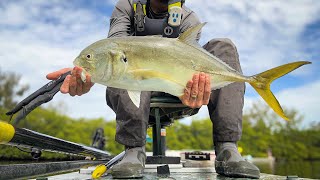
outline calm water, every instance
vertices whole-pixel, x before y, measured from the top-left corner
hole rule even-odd
[[[278,162],[278,161],[273,164],[274,165],[267,163],[255,163],[259,168],[262,173],[272,174],[284,176],[291,175],[296,175],[302,178],[307,178],[320,179],[320,161],[282,161]],[[0,159],[0,165],[7,164],[11,164],[28,163],[25,161],[1,161]],[[37,161],[29,161],[31,164],[31,162],[35,163]]]
[[[277,161],[272,167],[272,164],[266,163],[255,163],[259,168],[262,173],[265,173],[279,175],[285,176],[290,175],[296,175],[303,178],[309,178],[320,179],[320,162],[319,160],[317,161]]]

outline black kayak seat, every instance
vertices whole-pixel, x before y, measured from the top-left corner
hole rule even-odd
[[[148,156],[146,163],[149,164],[180,164],[180,157],[168,157],[165,155],[166,145],[166,137],[165,128],[170,125],[176,120],[196,114],[200,109],[193,109],[183,104],[178,97],[167,95],[165,96],[159,96],[151,97],[150,106],[149,127],[152,127],[152,136],[153,142],[152,146],[153,150],[153,156]]]

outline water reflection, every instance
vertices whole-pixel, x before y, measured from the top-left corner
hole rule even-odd
[[[300,177],[307,178],[313,178],[320,179],[320,161],[276,161],[272,166],[270,163],[264,162],[253,162],[261,169],[259,170],[263,173],[272,174],[285,176],[290,175],[296,175]]]

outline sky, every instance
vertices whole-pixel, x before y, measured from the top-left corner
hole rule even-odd
[[[302,60],[312,61],[311,65],[305,66],[277,80],[272,84],[271,88],[281,105],[286,108],[298,110],[304,118],[303,125],[308,126],[312,122],[320,122],[320,100],[319,96],[320,88],[320,0],[289,0],[271,0],[267,1],[251,0],[187,0],[186,5],[196,13],[201,21],[207,23],[202,32],[201,45],[214,38],[228,38],[232,40],[238,49],[242,70],[245,75],[253,75],[282,64]],[[29,84],[30,88],[21,100],[48,82],[45,74],[67,67],[72,67],[72,62],[82,49],[96,41],[107,37],[109,26],[109,18],[117,1],[113,0],[106,1],[100,0],[72,0],[68,1],[56,0],[47,1],[43,0],[0,0],[0,65],[1,71],[14,72],[21,75],[21,84]],[[96,118],[101,117],[107,120],[115,119],[115,114],[105,103],[105,87],[101,85],[95,85],[87,95],[73,97],[58,93],[53,100],[45,105],[57,107],[61,111],[75,118],[85,117],[90,118]],[[262,100],[254,90],[247,83],[246,90],[244,111],[248,110],[253,104]],[[205,105],[193,119],[200,119],[209,117]],[[190,122],[191,118],[182,121],[186,123]]]

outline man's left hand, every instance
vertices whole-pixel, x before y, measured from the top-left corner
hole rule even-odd
[[[210,77],[209,75],[202,72],[199,74],[194,74],[192,80],[188,81],[186,88],[184,92],[184,95],[180,97],[180,99],[184,105],[188,106],[192,108],[199,108],[203,105],[207,105],[209,102],[211,91]]]

